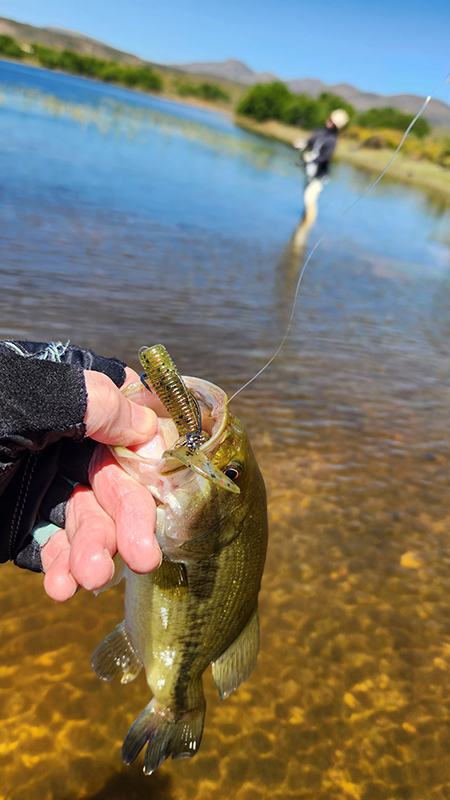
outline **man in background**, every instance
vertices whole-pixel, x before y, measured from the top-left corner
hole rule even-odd
[[[304,215],[300,226],[308,228],[312,225],[317,217],[318,209],[317,200],[327,180],[329,163],[335,149],[339,132],[348,123],[349,117],[346,111],[342,109],[335,109],[329,116],[324,127],[315,132],[307,141],[301,140],[294,141],[293,146],[302,153],[302,161],[305,173],[304,206]]]

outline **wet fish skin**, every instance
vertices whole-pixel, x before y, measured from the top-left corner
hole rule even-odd
[[[264,483],[243,426],[222,404],[220,434],[205,445],[205,451],[215,468],[222,470],[231,465],[240,493],[232,493],[184,466],[160,463],[158,471],[171,486],[161,491],[158,513],[157,536],[165,557],[159,569],[147,575],[137,575],[126,568],[125,621],[93,652],[93,668],[101,678],[108,680],[120,675],[125,683],[134,679],[144,665],[148,684],[154,697],[129,730],[122,749],[124,763],[132,763],[148,741],[143,770],[149,775],[169,756],[176,758],[192,757],[200,746],[205,710],[202,675],[210,663],[220,696],[224,698],[246,680],[255,663],[259,645],[258,607],[257,603],[267,544],[267,515]],[[202,401],[198,381],[196,395]]]

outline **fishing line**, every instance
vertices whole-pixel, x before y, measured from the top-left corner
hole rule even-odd
[[[235,392],[228,400],[228,404],[241,392],[257,379],[272,363],[278,355],[283,347],[287,339],[291,329],[296,309],[299,291],[300,287],[305,271],[317,249],[328,235],[328,231],[325,231],[315,244],[302,267],[297,283],[290,316],[283,338],[275,351],[271,357],[256,374]],[[335,218],[336,222],[346,214],[359,202],[379,183],[386,173],[402,147],[404,142],[415,123],[421,116],[440,85],[442,81],[439,81],[435,88],[426,98],[422,106],[405,131],[399,144],[386,166],[378,177],[372,184]],[[450,73],[444,78],[444,83],[450,82]]]

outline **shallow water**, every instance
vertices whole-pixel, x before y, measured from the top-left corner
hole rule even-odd
[[[132,800],[146,796],[176,800],[299,798],[316,799],[390,800],[450,797],[450,484],[448,431],[450,419],[450,240],[449,211],[413,189],[383,183],[347,214],[338,216],[368,185],[368,177],[345,166],[336,169],[321,198],[319,220],[310,235],[310,246],[327,233],[309,264],[288,341],[271,368],[233,401],[233,410],[246,424],[267,484],[271,538],[261,596],[262,646],[257,666],[246,684],[221,703],[210,675],[206,675],[207,716],[201,749],[193,761],[167,762],[151,777],[142,776],[140,759],[132,768],[121,765],[120,746],[130,724],[149,699],[144,679],[125,686],[101,683],[89,668],[92,649],[122,617],[121,587],[96,598],[84,592],[60,608],[44,596],[40,578],[7,565],[0,569],[0,740],[1,798]],[[3,180],[0,189],[0,336],[68,340],[126,359],[134,367],[140,345],[163,342],[182,371],[212,380],[231,394],[256,372],[275,350],[289,320],[297,267],[285,251],[301,211],[301,179],[290,150],[236,130],[226,117],[88,82],[0,62],[0,144]]]

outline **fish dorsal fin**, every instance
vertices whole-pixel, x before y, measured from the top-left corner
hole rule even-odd
[[[163,455],[163,460],[167,462],[160,470],[162,474],[167,474],[180,468],[180,463],[186,467],[188,467],[220,487],[225,489],[234,493],[240,493],[239,487],[222,472],[214,466],[204,453],[200,450],[190,450],[186,443],[172,449],[165,451]]]
[[[225,699],[230,694],[242,683],[248,678],[255,664],[259,648],[259,626],[258,609],[256,608],[244,628],[232,643],[212,665],[212,671],[221,699]]]

